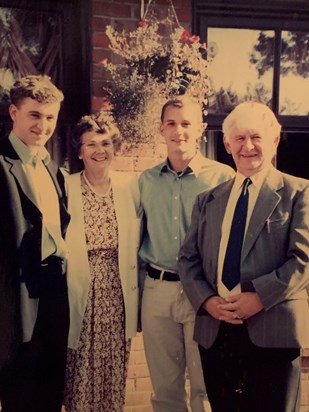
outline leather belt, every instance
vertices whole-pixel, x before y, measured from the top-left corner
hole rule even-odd
[[[176,273],[171,272],[164,270],[160,270],[153,267],[149,265],[147,265],[147,272],[148,276],[154,279],[158,279],[168,281],[180,281],[179,275]]]

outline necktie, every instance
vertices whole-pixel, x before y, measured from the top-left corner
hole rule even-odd
[[[252,183],[250,178],[246,178],[243,183],[243,187],[235,208],[234,214],[231,227],[230,234],[226,251],[222,274],[222,282],[230,291],[240,282],[240,263],[241,253],[246,222],[249,195],[248,186]]]

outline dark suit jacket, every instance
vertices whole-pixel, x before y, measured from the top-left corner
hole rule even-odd
[[[243,245],[241,261],[241,291],[255,291],[259,294],[265,309],[247,320],[249,335],[254,344],[264,347],[309,347],[309,320],[308,299],[306,288],[309,283],[309,181],[284,174],[272,167],[263,184],[253,211]],[[192,213],[192,222],[180,252],[179,263],[179,273],[186,292],[197,313],[195,332],[195,339],[207,349],[212,345],[217,335],[220,322],[209,315],[201,306],[206,299],[213,295],[217,295],[217,265],[221,233],[221,227],[230,192],[235,179],[216,187],[212,190],[198,196]]]
[[[0,141],[0,369],[8,363],[21,340],[21,323],[19,310],[20,300],[19,288],[21,279],[27,276],[35,274],[40,269],[41,255],[42,215],[36,204],[35,197],[22,166],[20,159],[7,138]],[[69,221],[69,216],[66,209],[66,199],[64,185],[64,179],[56,164],[51,161],[47,167],[55,185],[59,198],[62,232],[63,236]]]

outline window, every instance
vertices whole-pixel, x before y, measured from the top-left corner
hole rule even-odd
[[[208,124],[206,154],[230,164],[230,158],[226,155],[221,142],[222,136],[220,132],[223,119],[236,105],[242,101],[251,99],[265,103],[273,110],[283,127],[282,140],[278,150],[277,167],[293,174],[309,178],[309,168],[303,153],[308,153],[309,134],[309,3],[305,0],[299,0],[296,5],[294,0],[262,0],[254,6],[243,0],[237,0],[233,2],[221,2],[202,0],[194,0],[193,5],[193,29],[208,46],[209,74],[212,88],[209,96],[208,115],[206,120]],[[296,157],[291,157],[292,152]]]

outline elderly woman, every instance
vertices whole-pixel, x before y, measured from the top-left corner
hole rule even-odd
[[[131,337],[135,335],[137,326],[138,288],[137,290],[137,254],[139,242],[140,221],[138,217],[139,203],[139,193],[136,179],[120,172],[111,172],[110,166],[116,152],[120,147],[119,133],[109,115],[101,114],[82,117],[73,131],[73,149],[83,165],[83,171],[69,176],[67,181],[69,209],[71,220],[66,239],[69,248],[68,271],[68,281],[71,323],[70,327],[65,396],[64,404],[67,412],[119,412],[123,410],[125,395],[125,386]]]

